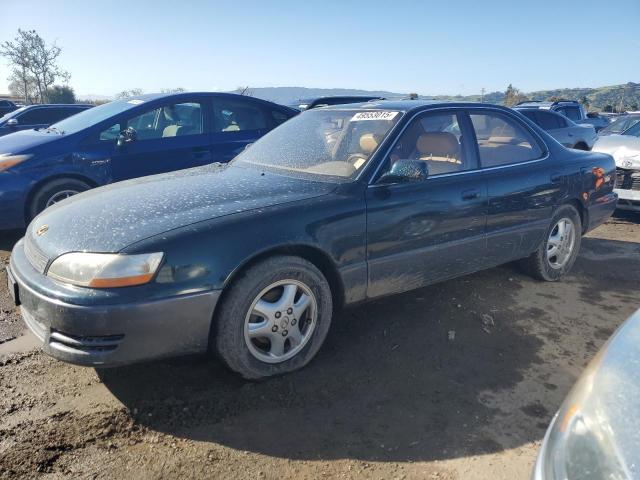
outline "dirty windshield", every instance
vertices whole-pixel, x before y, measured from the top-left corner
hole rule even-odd
[[[252,165],[277,169],[282,171],[323,176],[338,180],[355,178],[363,169],[382,141],[401,116],[401,112],[384,110],[327,110],[319,109],[306,112],[288,121],[245,150],[236,160],[237,165]]]

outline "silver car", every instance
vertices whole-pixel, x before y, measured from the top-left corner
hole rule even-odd
[[[516,107],[515,109],[545,130],[560,143],[566,147],[584,150],[590,150],[593,146],[597,138],[597,136],[594,126],[585,124],[576,124],[571,120],[564,116],[551,110],[528,107]]]
[[[616,164],[617,180],[615,192],[619,195],[618,208],[628,210],[640,211],[640,122],[637,122],[619,134],[612,134],[599,136],[593,148],[593,151],[610,154],[614,157]]]
[[[591,362],[572,389],[552,421],[544,438],[531,480],[604,479],[616,480],[640,479],[640,425],[638,411],[640,392],[640,309],[620,327]]]

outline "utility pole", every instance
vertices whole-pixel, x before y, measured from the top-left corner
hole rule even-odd
[[[484,98],[485,90],[484,86],[481,90],[481,103],[484,103]]]

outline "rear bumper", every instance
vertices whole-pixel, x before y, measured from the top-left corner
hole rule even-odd
[[[616,189],[614,190],[619,196],[617,208],[624,210],[640,211],[640,191],[636,190],[624,189]]]
[[[37,292],[26,280],[27,277],[32,281],[36,272],[20,251],[21,245],[14,249],[11,259],[8,277],[12,277],[17,284],[18,300],[25,323],[42,343],[42,349],[54,358],[74,364],[88,366],[117,366],[164,357],[204,352],[208,349],[209,334],[213,312],[221,291],[209,291],[177,296],[159,300],[120,304],[92,306],[70,304]],[[91,297],[91,290],[87,288],[87,295]],[[33,270],[24,273],[25,268]]]
[[[617,194],[613,192],[597,198],[588,208],[588,225],[586,231],[589,231],[606,222],[615,211],[618,198]]]

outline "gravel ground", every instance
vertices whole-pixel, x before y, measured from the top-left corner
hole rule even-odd
[[[295,374],[261,383],[245,383],[228,372],[214,359],[192,357],[99,371],[59,363],[38,352],[7,296],[4,270],[0,275],[0,478],[203,478],[312,479],[323,478],[422,479],[527,478],[548,422],[579,373],[616,327],[640,305],[640,215],[627,214],[614,218],[583,239],[583,249],[571,276],[564,283],[533,282],[512,264],[343,311],[336,320],[321,353],[307,368]],[[0,237],[0,265],[7,262],[8,251],[20,234],[5,234]]]

